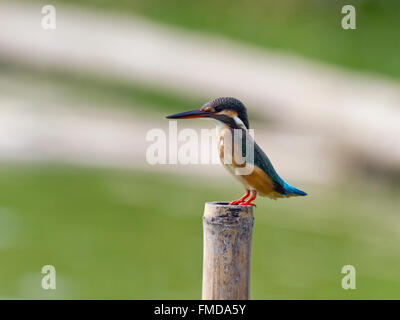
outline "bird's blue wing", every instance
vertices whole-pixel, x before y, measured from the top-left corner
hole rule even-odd
[[[261,169],[270,177],[274,184],[274,189],[278,192],[283,195],[299,195],[303,196],[307,194],[300,190],[293,187],[284,181],[277,173],[268,157],[264,152],[247,132],[242,133],[243,138],[242,143],[242,153],[244,157],[246,155],[246,142],[249,143],[247,139],[252,139],[252,143],[254,143],[254,165]],[[249,146],[252,144],[247,144]]]
[[[261,169],[270,177],[274,184],[274,187],[276,191],[282,194],[286,194],[286,191],[284,187],[285,183],[283,179],[278,175],[269,159],[262,149],[255,143],[254,144],[254,164]]]
[[[254,155],[253,164],[263,170],[271,179],[275,183],[283,187],[284,182],[279,176],[275,170],[271,162],[267,156],[250,135],[248,131],[242,130],[242,156],[245,157],[247,161],[251,161],[251,157],[249,157],[249,153],[247,153],[246,148],[254,146]]]

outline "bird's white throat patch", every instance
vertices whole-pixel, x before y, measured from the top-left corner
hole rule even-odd
[[[241,119],[237,116],[235,116],[234,118],[233,116],[234,122],[235,120],[236,125],[242,129],[246,130],[247,132],[247,129],[245,125]]]

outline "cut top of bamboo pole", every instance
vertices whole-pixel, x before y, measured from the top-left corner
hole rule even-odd
[[[203,283],[202,298],[208,300],[232,300],[249,299],[250,268],[251,252],[252,232],[254,219],[252,206],[247,206],[229,205],[228,203],[216,202],[208,202],[205,206],[203,221],[204,236],[203,261]]]

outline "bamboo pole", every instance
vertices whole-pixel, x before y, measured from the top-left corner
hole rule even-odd
[[[203,220],[204,239],[203,244],[203,272],[202,295],[202,300],[249,300],[251,247],[253,225],[254,219],[252,206],[241,206],[218,202],[209,202],[205,204]]]

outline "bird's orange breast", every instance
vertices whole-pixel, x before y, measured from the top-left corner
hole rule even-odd
[[[256,190],[261,196],[267,196],[274,199],[279,198],[284,196],[274,190],[274,185],[270,177],[261,169],[253,164],[245,163],[245,159],[242,156],[241,146],[234,146],[231,132],[229,128],[225,128],[218,131],[218,141],[219,155],[221,162],[228,170],[232,174],[244,184],[246,188]],[[253,167],[250,173],[245,175],[237,175],[235,169],[243,168],[245,165]]]

